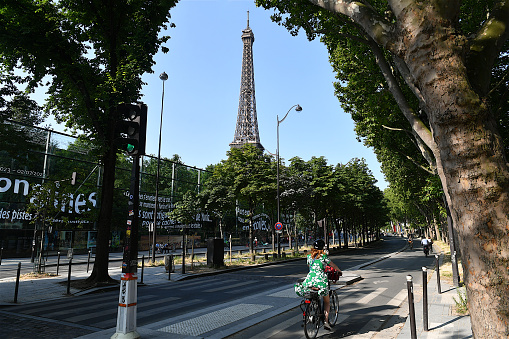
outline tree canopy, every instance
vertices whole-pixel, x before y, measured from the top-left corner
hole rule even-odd
[[[474,335],[478,338],[509,335],[509,287],[508,256],[496,250],[509,247],[507,227],[509,216],[509,171],[505,157],[507,134],[507,62],[509,7],[506,1],[441,1],[389,0],[385,1],[315,0],[297,2],[289,0],[257,0],[258,5],[275,10],[273,20],[285,26],[294,36],[302,28],[310,39],[317,37],[327,46],[332,64],[337,76],[336,93],[345,110],[351,114],[357,124],[357,133],[367,144],[375,148],[378,157],[391,184],[398,182],[400,191],[424,196],[434,188],[434,181],[424,177],[421,189],[412,188],[411,181],[419,179],[412,172],[420,172],[423,176],[438,175],[458,236],[462,255]],[[412,165],[405,164],[407,174],[397,168],[410,161]]]
[[[141,77],[144,73],[152,71],[154,55],[160,50],[168,52],[162,44],[170,38],[161,34],[162,29],[167,28],[170,18],[169,11],[177,2],[164,0],[154,1],[139,0],[127,1],[114,0],[102,1],[97,0],[77,1],[73,0],[51,1],[20,0],[16,1],[1,0],[0,5],[0,63],[3,69],[11,75],[17,70],[21,70],[27,76],[9,79],[21,86],[25,86],[27,94],[33,92],[38,86],[47,85],[47,99],[44,105],[45,112],[54,115],[55,119],[75,131],[79,130],[96,144],[99,157],[104,166],[103,184],[101,194],[101,208],[98,219],[97,252],[93,271],[90,280],[94,282],[105,282],[109,280],[108,269],[108,251],[115,172],[116,148],[114,144],[116,122],[121,118],[115,107],[121,103],[132,103],[140,100],[140,91],[143,84]]]

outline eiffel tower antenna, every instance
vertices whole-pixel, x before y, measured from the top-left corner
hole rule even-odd
[[[242,68],[240,94],[236,128],[233,142],[229,144],[231,148],[239,148],[248,143],[264,151],[264,148],[260,142],[258,127],[256,107],[254,75],[252,46],[254,41],[254,35],[249,25],[249,10],[247,13],[247,28],[242,31],[243,51]]]

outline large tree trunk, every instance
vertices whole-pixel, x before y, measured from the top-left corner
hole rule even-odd
[[[436,240],[441,241],[442,241],[442,235],[438,226],[438,221],[435,215],[433,215],[433,223]]]
[[[509,338],[509,172],[500,135],[497,130],[495,118],[487,105],[487,95],[492,69],[501,48],[507,41],[509,34],[507,26],[509,6],[504,0],[497,2],[475,37],[472,45],[468,45],[468,37],[462,36],[457,29],[461,1],[445,1],[428,2],[388,0],[393,17],[386,21],[373,7],[349,0],[309,0],[310,2],[336,13],[341,13],[347,16],[366,33],[367,42],[372,49],[390,90],[402,112],[408,120],[413,131],[428,147],[433,154],[458,237],[469,303],[474,338]],[[429,122],[430,131],[410,105],[383,53],[382,47],[393,53],[400,74],[414,94]]]
[[[458,236],[462,257],[474,338],[508,338],[509,331],[509,174],[500,136],[496,129],[495,119],[479,96],[472,90],[457,42],[449,36],[440,37],[440,32],[431,33],[424,42],[425,34],[417,35],[412,44],[413,51],[405,60],[424,98],[434,140],[439,151],[436,155],[439,174]]]
[[[103,161],[104,168],[101,195],[101,205],[98,220],[98,231],[96,243],[96,255],[92,273],[91,274],[87,281],[93,284],[100,284],[111,283],[112,279],[109,275],[108,271],[109,253],[110,228],[112,217],[113,195],[115,176],[116,154],[116,148],[111,148],[104,156]]]

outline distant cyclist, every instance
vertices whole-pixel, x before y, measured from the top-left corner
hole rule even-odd
[[[411,250],[413,247],[413,238],[411,233],[408,238],[408,243]]]
[[[322,240],[315,240],[311,253],[307,257],[307,263],[310,270],[303,283],[297,284],[295,286],[295,290],[298,295],[302,297],[311,289],[318,291],[318,295],[323,297],[325,318],[324,327],[327,330],[331,330],[331,326],[328,319],[330,308],[329,287],[327,275],[325,273],[325,267],[328,265],[339,271],[340,275],[342,274],[341,270],[330,260],[324,250],[325,242]]]
[[[431,240],[426,238],[427,237],[423,237],[421,241],[421,243],[423,247],[425,250],[428,249],[428,252],[431,248],[431,244],[432,244]]]

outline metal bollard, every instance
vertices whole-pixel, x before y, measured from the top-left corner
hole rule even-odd
[[[171,274],[173,267],[173,254],[170,254],[168,272],[168,280],[171,280]]]
[[[68,275],[67,288],[67,295],[70,295],[71,275],[72,262],[72,258],[70,258],[69,261]]]
[[[141,275],[141,279],[140,283],[143,284],[144,270],[144,255],[142,255],[142,260]]]
[[[18,265],[17,271],[17,275],[15,287],[14,302],[15,303],[17,303],[18,292],[19,286],[20,275],[21,267],[21,262],[19,262]]]
[[[423,323],[424,331],[428,331],[429,330],[428,325],[428,303],[427,282],[427,269],[426,267],[422,267],[422,271],[423,277],[422,275],[423,283]]]
[[[90,249],[88,252],[87,268],[87,273],[89,272],[89,268],[91,253]]]
[[[439,255],[435,255],[436,260],[436,264],[437,280],[437,285],[438,293],[441,294],[441,289],[440,276],[439,259]]]
[[[410,319],[411,335],[411,339],[417,339],[416,329],[415,316],[414,302],[413,291],[413,286],[412,277],[411,275],[407,275],[407,288],[408,292],[409,312]]]
[[[60,257],[61,254],[60,251],[58,251],[57,256],[57,268],[56,275],[58,276],[59,271]]]

